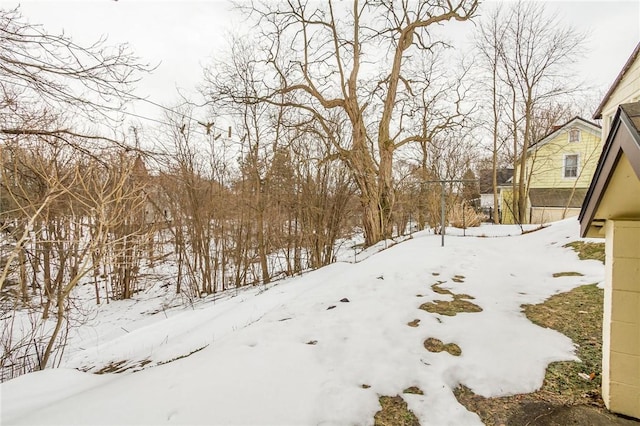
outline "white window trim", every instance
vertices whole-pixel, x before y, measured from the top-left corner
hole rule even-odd
[[[562,168],[562,178],[566,180],[577,180],[580,174],[580,154],[578,153],[566,153],[563,155]],[[577,157],[576,166],[576,176],[574,177],[567,177],[566,174],[566,158],[569,156],[575,156]]]

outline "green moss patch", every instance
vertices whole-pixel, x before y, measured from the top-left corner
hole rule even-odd
[[[374,426],[421,426],[417,418],[408,408],[406,403],[401,396],[380,396],[379,401],[382,409],[376,413],[374,417]]]
[[[424,346],[429,352],[437,353],[445,351],[454,356],[461,356],[462,352],[461,348],[457,344],[453,343],[449,343],[445,344],[440,340],[435,338],[429,338],[424,341]]]
[[[605,247],[604,243],[595,243],[589,242],[575,241],[562,246],[570,248],[577,252],[578,256],[581,260],[598,260],[605,264]]]

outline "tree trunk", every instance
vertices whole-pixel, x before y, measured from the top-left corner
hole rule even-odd
[[[517,200],[518,209],[519,223],[523,224],[528,222],[526,212],[527,196],[526,173],[526,165],[527,153],[530,143],[531,123],[533,111],[533,106],[530,100],[532,95],[530,89],[528,95],[529,99],[525,102],[525,125],[522,150],[520,154],[520,166],[518,184],[518,202]]]

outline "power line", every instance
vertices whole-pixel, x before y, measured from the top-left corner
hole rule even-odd
[[[172,113],[181,116],[186,119],[193,120],[193,117],[188,116],[185,114],[168,107],[159,103],[153,101],[146,98],[142,98],[138,97],[136,99],[150,104]],[[229,132],[231,128],[227,129],[223,129],[219,127],[214,125],[214,123],[206,123],[206,125],[195,120],[200,124],[204,126],[205,128],[210,129],[212,128],[221,132]]]
[[[219,131],[218,135],[213,135],[216,141],[224,132],[230,135],[231,131],[230,127],[226,130],[214,125],[214,123],[203,123],[192,117],[150,100],[143,98],[136,98],[136,100],[143,101],[180,116],[190,121],[194,121],[204,127],[207,130],[201,130],[197,127],[191,128],[190,130],[203,136],[212,136],[211,129]],[[121,110],[120,113],[164,125],[169,127],[178,125],[176,123],[170,123],[154,118],[132,112],[131,111]],[[226,138],[232,142],[238,143],[240,142],[232,140],[230,136]],[[182,130],[184,127],[178,127],[178,130]]]

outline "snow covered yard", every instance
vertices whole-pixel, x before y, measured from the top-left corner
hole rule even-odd
[[[118,302],[102,306],[98,315],[71,337],[63,367],[25,375],[1,384],[1,424],[93,424],[358,425],[372,424],[381,395],[402,395],[422,425],[481,424],[479,417],[458,403],[452,391],[461,383],[477,394],[487,397],[534,391],[542,384],[545,368],[549,362],[575,359],[572,341],[558,332],[533,325],[521,312],[521,305],[540,303],[548,297],[580,285],[603,281],[604,266],[598,261],[579,261],[576,253],[562,245],[578,239],[578,222],[573,218],[529,234],[497,238],[447,236],[445,248],[440,247],[440,236],[423,233],[356,263],[338,263],[274,285],[234,292],[191,308],[159,307],[160,297]],[[449,301],[462,296],[483,310],[449,315],[419,309],[430,302]],[[425,350],[427,338],[458,345],[461,355]],[[491,236],[514,233],[514,229],[491,226],[470,230],[472,235]],[[133,368],[121,374],[90,374],[76,369],[96,371],[116,364]],[[419,388],[424,395],[402,393],[411,386]]]

